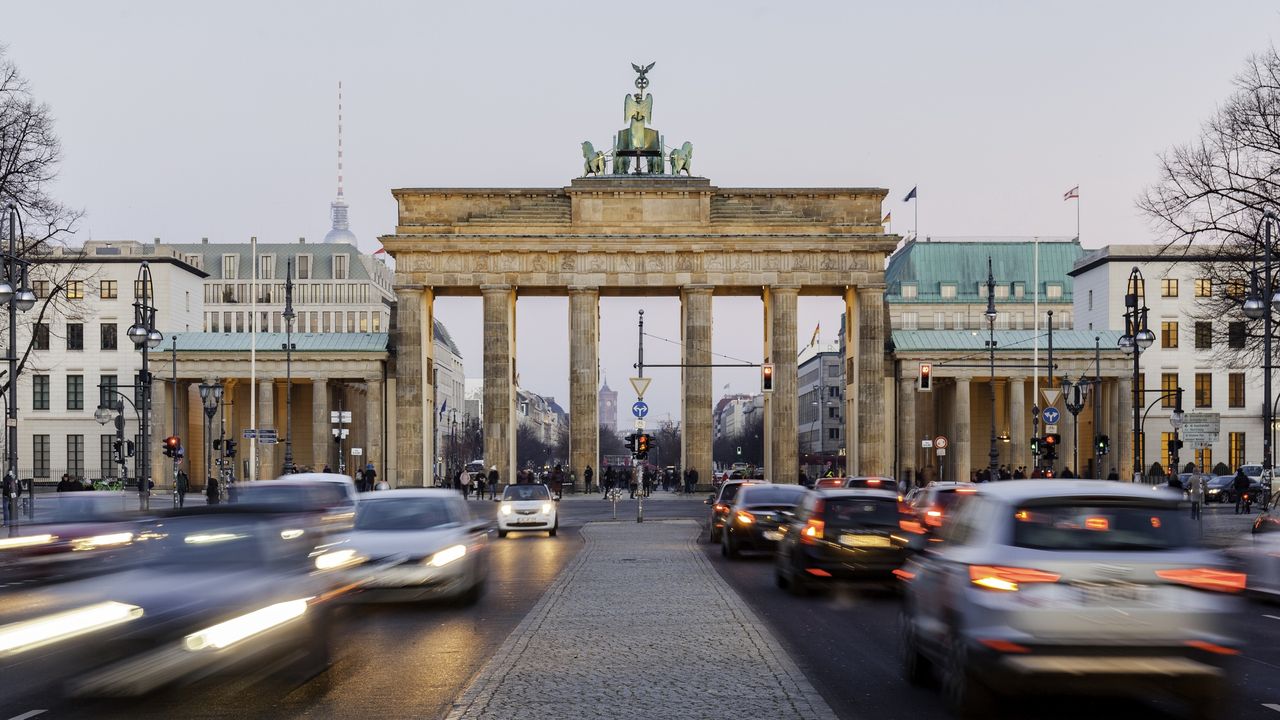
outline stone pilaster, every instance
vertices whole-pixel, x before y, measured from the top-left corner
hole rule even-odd
[[[1135,470],[1133,459],[1135,438],[1132,426],[1133,404],[1133,383],[1131,378],[1126,377],[1118,379],[1117,390],[1116,432],[1112,436],[1113,456],[1112,462],[1117,467],[1120,480],[1131,481]]]
[[[331,428],[337,427],[330,422],[329,388],[325,378],[316,378],[311,381],[312,397],[312,446],[310,463],[312,470],[317,472],[321,471],[326,464],[330,463],[330,450],[335,444],[332,440]],[[335,471],[337,466],[331,466]]]
[[[599,412],[598,401],[599,289],[592,287],[569,287],[570,388],[570,468],[576,481],[580,481],[586,468],[590,466],[598,478],[600,472],[598,456],[599,448]]]
[[[277,429],[274,396],[274,380],[261,380],[257,395],[258,404],[257,417],[258,428],[269,429]],[[278,473],[275,450],[277,446],[259,443],[257,445],[257,462],[256,479],[260,480],[276,477]],[[277,436],[283,435],[282,431],[278,430]]]
[[[859,342],[858,326],[855,321],[858,316],[857,290],[850,287],[845,289],[844,357],[843,420],[844,424],[843,431],[846,471],[848,475],[858,474],[858,455],[856,449],[858,441],[858,355]]]
[[[682,468],[696,468],[700,483],[712,483],[712,373],[710,367],[684,367],[682,371]],[[712,321],[713,287],[700,286],[684,286],[681,290],[681,300],[683,363],[687,365],[709,365],[712,361]]]
[[[1010,460],[1011,472],[1015,470],[1020,466],[1028,466],[1029,442],[1030,435],[1027,425],[1027,416],[1025,408],[1025,380],[1020,377],[1013,377],[1008,380],[1009,408]]]
[[[967,482],[971,480],[972,456],[971,427],[971,388],[969,379],[961,377],[955,380],[955,397],[953,405],[953,438],[947,456],[954,470],[953,479],[960,482]]]
[[[899,378],[898,429],[898,475],[900,479],[909,477],[913,484],[918,484],[918,460],[920,437],[916,427],[916,405],[917,395],[916,388],[917,380],[913,378]]]
[[[885,333],[883,295],[884,289],[879,287],[858,287],[857,292],[858,313],[857,317],[859,342],[857,375],[858,381],[858,422],[857,453],[859,473],[863,475],[887,475],[886,459],[884,349]]]
[[[515,411],[514,352],[516,295],[510,285],[482,285],[483,309],[483,361],[484,383],[483,389],[484,461],[487,466],[497,466],[501,483],[513,482],[515,468]]]
[[[411,487],[423,485],[424,429],[423,417],[427,414],[423,382],[423,359],[422,309],[424,302],[424,289],[419,287],[400,287],[396,289],[397,296],[396,323],[394,327],[397,435],[395,447],[396,459],[396,477],[387,479],[394,487]]]
[[[149,438],[144,440],[149,445],[136,451],[150,453],[149,461],[151,478],[158,488],[162,486],[171,488],[173,479],[172,460],[163,455],[163,439],[169,436],[172,423],[172,405],[174,401],[171,382],[156,378],[152,382],[151,416]],[[90,458],[96,457],[89,454],[90,448],[86,445],[86,471],[94,467]]]
[[[771,448],[772,476],[773,483],[797,484],[799,471],[797,418],[798,402],[797,327],[797,312],[798,286],[772,286],[767,289],[770,295],[769,311],[770,359],[774,367],[771,412],[772,425],[768,434]]]
[[[366,436],[365,457],[353,459],[362,467],[370,462],[374,464],[380,480],[386,480],[386,468],[382,465],[383,425],[384,411],[383,382],[380,377],[366,378],[366,402],[364,410],[365,418]]]

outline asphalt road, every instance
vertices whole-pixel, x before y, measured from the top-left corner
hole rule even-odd
[[[898,629],[899,600],[894,593],[878,588],[847,588],[799,599],[774,586],[771,556],[757,555],[734,561],[723,559],[717,545],[707,545],[706,554],[720,573],[767,623],[826,700],[843,719],[948,717],[943,701],[935,688],[915,688],[904,682],[899,672]],[[1222,717],[1280,720],[1280,606],[1246,601],[1236,631],[1248,640],[1244,653],[1237,660],[1229,709]],[[1003,704],[1007,718],[1061,720],[1116,718],[1135,720],[1188,717],[1183,706],[1160,698],[1086,698],[1065,696],[1010,700]]]

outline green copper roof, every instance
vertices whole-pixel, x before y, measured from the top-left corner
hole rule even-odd
[[[292,338],[296,352],[356,352],[383,353],[387,351],[388,333],[293,333]],[[252,333],[200,333],[173,333],[179,352],[250,352]],[[286,333],[258,333],[256,344],[256,352],[281,352],[286,339]],[[165,341],[155,352],[162,352],[169,349],[171,341],[167,337]]]
[[[1010,287],[1008,302],[1033,302],[1035,244],[1032,238],[1020,239],[910,240],[890,257],[886,270],[886,298],[890,303],[985,302],[985,297],[979,295],[978,285],[986,281],[988,256],[992,259],[994,278],[997,284]],[[1047,283],[1061,284],[1063,296],[1050,302],[1071,304],[1072,281],[1068,274],[1084,253],[1077,239],[1041,238],[1039,245],[1040,283],[1040,301],[1045,302]],[[917,296],[905,300],[902,296],[902,283],[915,283]],[[956,285],[955,298],[941,298],[941,288],[943,283]],[[1023,283],[1024,296],[1017,299],[1013,283]]]
[[[891,339],[895,350],[904,352],[923,351],[986,351],[987,330],[892,330]],[[1113,330],[1054,330],[1053,345],[1056,350],[1092,350],[1095,346],[1095,338],[1099,338],[1102,352],[1118,351],[1117,342],[1121,333]],[[997,352],[1004,351],[1030,352],[1033,347],[1033,340],[1036,333],[1032,330],[996,330]],[[1040,347],[1042,354],[1048,347],[1047,329],[1040,328]]]

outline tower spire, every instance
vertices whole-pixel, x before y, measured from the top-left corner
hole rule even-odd
[[[330,203],[332,228],[324,239],[324,243],[334,243],[339,242],[353,245],[357,244],[354,234],[349,230],[348,206],[344,198],[343,153],[342,136],[343,132],[342,113],[342,82],[338,81],[337,129],[337,193],[335,199]]]
[[[342,117],[342,81],[338,80],[337,130],[337,195],[340,199],[343,195],[343,158],[342,135],[343,130]]]

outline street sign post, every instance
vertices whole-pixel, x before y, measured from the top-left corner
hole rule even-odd
[[[351,456],[363,456],[363,448],[357,447],[351,448]]]
[[[1220,431],[1220,413],[1193,412],[1186,413],[1183,424],[1179,431],[1181,439],[1196,449],[1209,447],[1217,441]]]
[[[921,448],[933,448],[934,444],[933,440],[928,439],[924,439],[921,443]]]
[[[1056,404],[1058,398],[1061,393],[1061,389],[1047,388],[1042,388],[1040,392],[1045,399],[1047,405],[1052,406]]]
[[[244,429],[242,435],[243,439],[255,439],[257,436],[257,429]]]
[[[1054,434],[1058,433],[1058,428],[1057,424],[1045,424],[1045,434]]]

